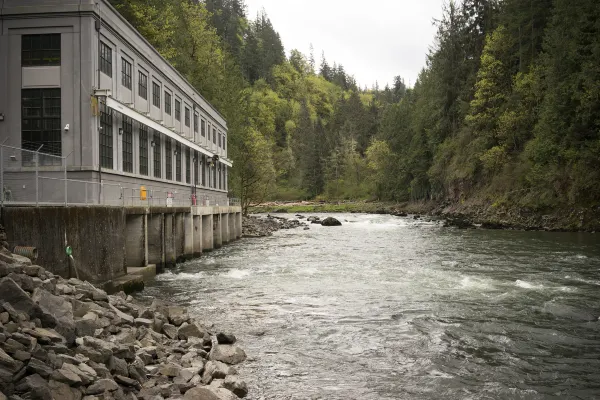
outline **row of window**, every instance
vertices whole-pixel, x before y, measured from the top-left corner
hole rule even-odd
[[[175,142],[174,151],[171,138],[165,138],[157,131],[153,131],[150,142],[149,128],[139,123],[139,140],[139,175],[148,176],[150,172],[148,162],[149,156],[148,149],[152,148],[153,156],[152,175],[156,178],[161,178],[182,182],[182,155],[185,150],[185,183],[191,184],[192,160],[194,165],[194,184],[215,188],[226,189],[225,178],[225,168],[220,164],[211,172],[212,178],[207,179],[205,166],[209,166],[209,158],[185,146],[183,150],[181,142]],[[100,133],[99,137],[101,166],[105,168],[114,169],[113,154],[113,111],[101,103],[100,110]],[[133,143],[133,119],[123,115],[121,131],[123,144],[122,148],[123,156],[123,171],[133,173],[134,160]],[[165,168],[163,177],[161,152],[163,140],[165,153]],[[175,177],[173,180],[173,154],[175,159]]]
[[[101,41],[100,46],[100,71],[112,78],[112,48]],[[121,85],[132,91],[132,65],[127,59],[122,58]],[[148,77],[144,72],[138,71],[138,93],[141,98],[148,100]],[[159,83],[152,81],[152,105],[160,109],[161,107],[161,89]],[[226,143],[225,136],[213,126],[213,144],[226,150]],[[206,122],[203,118],[200,125],[198,115],[194,113],[194,121],[193,128],[195,133],[201,132],[202,137],[206,137]],[[172,115],[172,94],[165,90],[164,95],[165,106],[164,110],[166,114]],[[184,111],[184,123],[187,128],[191,127],[191,109],[185,106]],[[175,98],[175,119],[181,122],[181,101]],[[208,138],[210,141],[210,127],[208,128],[209,134]]]

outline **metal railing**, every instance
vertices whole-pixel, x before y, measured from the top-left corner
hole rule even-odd
[[[225,194],[207,194],[203,193],[193,194],[194,189],[190,186],[187,191],[175,190],[158,186],[147,186],[142,183],[138,186],[127,186],[121,183],[67,178],[67,157],[58,156],[37,151],[4,145],[0,145],[0,186],[2,193],[0,200],[0,205],[82,205],[86,206],[99,205],[127,206],[165,207],[215,206],[239,205],[239,199],[227,198]]]

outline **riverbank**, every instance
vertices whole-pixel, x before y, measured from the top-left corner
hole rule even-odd
[[[253,238],[271,236],[275,232],[282,229],[293,229],[303,227],[305,229],[309,229],[307,224],[297,219],[291,219],[269,215],[261,217],[257,216],[244,216],[242,222],[242,237],[247,238]]]
[[[235,335],[211,331],[190,316],[185,308],[154,301],[149,305],[140,304],[122,292],[112,296],[88,283],[77,279],[66,280],[32,264],[29,259],[13,254],[0,245],[0,400],[10,399],[103,400],[134,400],[181,399],[232,400],[247,395],[247,384],[238,377],[234,366],[244,361],[247,355],[236,343]]]
[[[600,207],[592,208],[576,208],[561,210],[533,210],[525,208],[513,208],[474,202],[467,202],[460,204],[430,202],[408,203],[367,202],[363,201],[321,202],[300,201],[302,202],[278,202],[268,203],[249,209],[254,213],[334,213],[341,212],[396,215],[400,216],[415,215],[425,215],[446,220],[446,225],[455,225],[462,228],[477,227],[492,229],[538,230],[543,231],[585,232],[600,232]]]

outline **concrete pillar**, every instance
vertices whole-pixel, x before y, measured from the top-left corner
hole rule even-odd
[[[218,214],[213,214],[213,247],[214,249],[218,249],[222,247],[222,237],[221,218],[221,214],[217,213]]]
[[[143,266],[148,266],[149,264],[149,260],[148,239],[148,214],[144,213],[143,217],[144,223],[144,262]]]
[[[175,267],[176,263],[176,259],[175,232],[175,221],[174,214],[168,213],[164,215],[165,219],[164,228],[165,256],[165,268],[171,268]]]
[[[145,243],[146,242],[144,224],[144,214],[132,214],[126,215],[125,238],[125,267],[140,267],[144,266],[146,258]]]
[[[231,212],[228,216],[228,222],[229,230],[228,228],[229,236],[229,240],[230,242],[235,241],[237,237],[236,224],[236,214]]]
[[[243,232],[243,221],[242,212],[240,212],[236,214],[236,226],[237,230],[236,235],[238,239],[242,238]]]
[[[202,226],[202,215],[193,215],[193,229],[192,233],[193,237],[193,256],[197,257],[201,256],[203,243],[202,240],[202,235],[203,231]]]
[[[222,214],[221,215],[221,240],[223,245],[229,243],[230,239],[229,234],[229,215],[228,213],[224,213]]]
[[[174,216],[174,227],[173,231],[175,251],[175,257],[177,263],[182,260],[185,253],[184,249],[185,235],[184,213],[175,213]]]
[[[148,264],[154,264],[157,268],[157,273],[164,271],[165,256],[164,258],[165,253],[164,231],[164,214],[149,214],[147,217],[147,236],[148,258]]]
[[[202,251],[206,252],[207,251],[212,251],[214,247],[213,234],[213,214],[207,215],[202,215]]]
[[[184,230],[185,228],[184,237],[184,248],[183,254],[184,258],[189,259],[193,258],[194,252],[194,217],[191,211],[183,214],[184,216]]]

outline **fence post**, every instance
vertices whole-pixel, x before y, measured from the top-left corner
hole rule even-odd
[[[2,194],[1,196],[0,203],[3,207],[4,203],[5,194],[4,191],[4,160],[3,153],[4,147],[0,146],[0,189]]]
[[[39,152],[35,152],[34,154],[35,158],[35,181],[36,203],[36,207],[40,206],[39,205]]]
[[[89,206],[88,201],[88,184],[86,180],[85,185],[85,202],[86,206]]]
[[[68,190],[67,171],[67,165],[66,158],[63,158],[64,178],[64,187],[65,203],[65,207],[67,207],[68,201]]]

